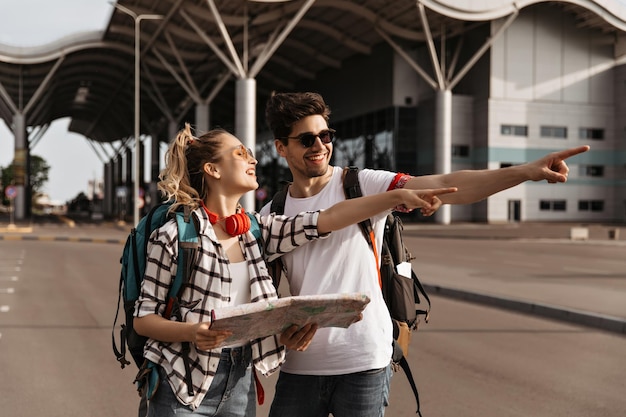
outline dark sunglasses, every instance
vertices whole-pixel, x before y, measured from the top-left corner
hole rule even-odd
[[[299,140],[303,147],[307,148],[312,147],[318,137],[324,145],[332,142],[336,131],[333,129],[326,129],[328,130],[323,130],[316,134],[308,132],[304,133],[294,137],[286,137],[286,139],[295,139]]]

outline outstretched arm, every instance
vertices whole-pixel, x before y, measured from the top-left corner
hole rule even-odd
[[[488,170],[466,170],[458,171],[447,174],[419,176],[411,178],[407,183],[405,188],[417,189],[447,187],[454,186],[458,188],[458,192],[440,196],[443,204],[465,204],[477,202],[494,194],[527,181],[540,181],[545,180],[550,183],[566,182],[569,170],[565,160],[571,157],[589,151],[589,146],[582,146],[561,151],[551,153],[535,161],[520,165],[504,168]]]
[[[368,196],[350,199],[340,202],[327,209],[320,212],[317,228],[319,233],[324,234],[360,222],[377,214],[401,205],[409,209],[421,208],[426,213],[432,214],[432,210],[438,208],[440,204],[439,197],[457,191],[455,187],[420,190],[404,189],[397,189]]]

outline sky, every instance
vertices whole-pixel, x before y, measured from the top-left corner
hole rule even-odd
[[[109,22],[113,7],[108,0],[63,0],[59,1],[43,0],[0,0],[0,43],[13,46],[34,46],[43,45],[68,35],[85,31],[104,30]],[[40,156],[50,165],[49,180],[43,191],[47,193],[51,200],[63,203],[76,197],[81,191],[87,193],[89,180],[103,180],[103,163],[84,136],[68,132],[69,118],[54,121],[31,151],[32,154]],[[14,154],[14,136],[4,122],[0,120],[0,166],[5,167],[12,162]]]

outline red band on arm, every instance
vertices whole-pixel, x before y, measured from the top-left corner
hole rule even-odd
[[[388,191],[399,188],[404,188],[404,187],[408,181],[412,178],[412,176],[405,174],[401,173],[397,173],[396,175],[390,184],[387,190]]]
[[[403,188],[406,184],[412,177],[412,176],[405,174],[401,173],[397,173],[386,191],[390,191],[394,189]],[[401,205],[394,208],[394,210],[399,212],[408,213],[412,211],[408,209],[403,205]]]

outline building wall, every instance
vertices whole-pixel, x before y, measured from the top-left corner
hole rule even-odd
[[[626,65],[616,68],[615,40],[598,31],[579,27],[574,17],[558,7],[545,3],[524,8],[512,24],[455,87],[452,100],[452,144],[454,149],[467,146],[468,155],[452,155],[452,170],[495,168],[532,161],[551,151],[587,144],[592,146],[592,151],[569,160],[570,174],[567,184],[526,183],[497,194],[482,202],[452,208],[452,221],[506,222],[511,219],[511,202],[520,201],[520,221],[623,221],[626,216],[626,119],[622,116],[626,110]],[[408,151],[415,152],[415,166],[404,160],[401,165],[420,175],[433,173],[435,120],[434,91],[391,47],[383,43],[375,48],[370,56],[357,56],[344,63],[341,69],[328,71],[297,89],[317,91],[324,95],[332,110],[331,122],[351,120],[383,109],[415,106],[415,131],[405,129],[394,139],[396,158],[400,151],[406,158]],[[457,71],[503,22],[499,21],[479,26],[466,33]],[[426,47],[422,44],[410,53],[425,70],[431,65]],[[602,140],[579,138],[580,128],[603,130]],[[527,130],[523,136],[502,134],[503,126],[523,126]],[[559,137],[542,135],[542,128],[564,129],[568,134]],[[603,203],[603,211],[581,210],[581,203]],[[588,176],[588,169],[600,166],[603,170],[603,176]],[[403,113],[402,126],[410,126],[409,112]],[[450,39],[449,53],[458,40]]]
[[[614,188],[616,219],[622,222],[626,221],[626,116],[626,65],[623,64],[616,67],[614,72],[615,76],[614,82],[615,108],[615,129],[614,133],[615,141],[615,150],[614,154],[616,177],[616,184]]]
[[[574,18],[558,8],[543,4],[522,10],[516,20],[494,44],[490,51],[491,67],[490,98],[488,102],[488,124],[489,168],[497,168],[504,164],[516,164],[535,159],[550,151],[588,144],[592,146],[591,152],[571,159],[569,182],[556,186],[544,183],[527,183],[491,197],[488,202],[488,222],[506,221],[508,217],[508,200],[521,200],[521,220],[614,220],[617,216],[614,190],[617,173],[613,151],[616,145],[615,131],[613,49],[600,32],[577,27]],[[603,129],[603,140],[579,139],[580,128]],[[579,210],[580,201],[604,201],[604,211]],[[503,126],[526,127],[526,135],[503,134]],[[552,137],[542,134],[542,128],[549,129],[567,130],[562,136]],[[587,169],[602,165],[604,172],[603,176],[588,176]],[[546,209],[546,203],[566,201],[566,209]]]
[[[386,44],[374,48],[370,56],[358,55],[345,61],[340,69],[334,69],[323,72],[314,80],[309,80],[297,86],[297,91],[313,91],[321,93],[331,109],[331,120],[342,120],[389,107],[393,105],[394,56],[393,52]]]

